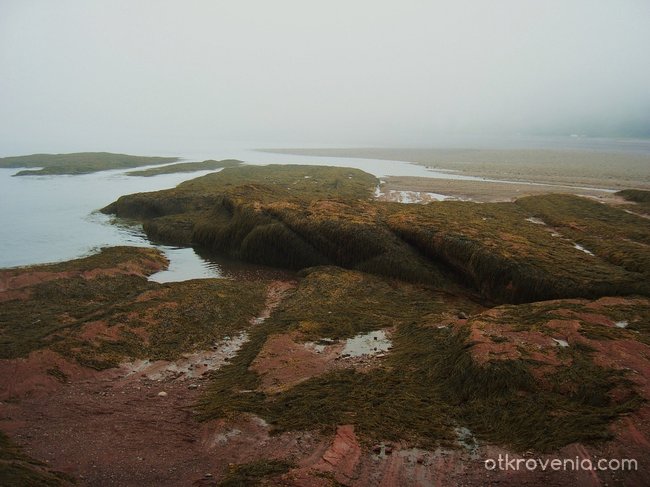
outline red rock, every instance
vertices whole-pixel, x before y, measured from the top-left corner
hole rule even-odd
[[[337,428],[337,432],[330,446],[323,455],[321,461],[314,466],[317,470],[334,473],[336,479],[341,482],[354,477],[355,470],[360,460],[362,452],[354,431],[354,425],[342,425]]]

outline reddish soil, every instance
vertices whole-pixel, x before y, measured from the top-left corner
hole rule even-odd
[[[269,338],[250,367],[261,376],[261,389],[269,394],[285,390],[309,378],[321,375],[335,367],[336,360],[343,347],[343,343],[332,346],[327,346],[320,354],[316,348],[307,346],[300,341],[296,333],[273,335]]]
[[[480,320],[480,316],[473,320],[470,336],[470,341],[476,344],[471,349],[472,356],[477,363],[482,364],[492,361],[522,359],[522,349],[534,360],[551,365],[560,365],[556,352],[559,345],[549,335],[536,331],[515,331],[500,323],[491,321],[485,322]],[[557,338],[566,341],[566,331],[559,327]]]
[[[24,300],[22,301],[28,300],[31,296],[31,289],[13,289],[11,290],[7,290],[0,292],[0,303],[3,302],[13,300]]]
[[[52,377],[33,379],[40,375],[32,368],[31,388],[13,388],[12,400],[1,404],[0,428],[25,447],[26,453],[45,462],[54,469],[68,473],[78,478],[81,485],[153,485],[180,486],[203,480],[208,473],[218,478],[227,470],[229,464],[251,461],[263,452],[265,457],[284,457],[299,453],[298,437],[309,443],[310,435],[294,434],[270,436],[264,424],[254,418],[244,417],[235,422],[219,421],[200,423],[194,417],[192,408],[198,399],[204,381],[156,381],[126,378],[117,370],[93,374],[64,385]]]
[[[399,444],[364,445],[351,425],[340,425],[332,435],[310,431],[274,434],[262,419],[249,415],[207,422],[197,422],[193,408],[206,384],[203,374],[185,373],[155,376],[142,370],[138,373],[126,367],[99,372],[74,364],[49,350],[34,352],[26,359],[0,360],[0,429],[22,446],[27,454],[46,463],[52,468],[75,476],[81,486],[214,486],[234,465],[261,459],[290,459],[298,466],[267,484],[301,487],[330,486],[334,480],[348,486],[446,486],[450,485],[563,486],[647,485],[647,470],[650,463],[650,406],[646,405],[613,425],[614,441],[595,446],[571,445],[551,455],[518,454],[490,445],[480,445],[476,452],[461,447],[426,451]],[[279,335],[268,341],[254,366],[263,376],[265,387],[278,387],[304,379],[309,374],[322,373],[334,360],[336,349],[319,354],[298,342],[293,335]],[[578,318],[567,311],[565,319],[548,321],[554,336],[570,342],[585,340],[597,350],[598,364],[630,371],[641,395],[650,402],[650,347],[634,339],[610,340],[588,340],[580,335]],[[517,353],[507,343],[513,342],[535,349],[552,367],[557,344],[539,331],[518,332],[478,316],[472,317],[472,339],[479,341],[474,351],[477,361],[494,360]],[[516,459],[634,458],[639,462],[639,472],[620,472],[488,471],[484,460],[498,458],[499,454]],[[270,286],[266,310],[257,320],[267,318],[294,283],[277,282]],[[617,299],[588,303],[590,311],[580,314],[580,319],[610,327],[599,311],[607,304],[629,304]],[[93,337],[106,333],[102,322],[89,323],[83,332]],[[505,337],[509,342],[495,343],[489,336],[493,334]],[[180,362],[155,365],[185,370]]]
[[[197,422],[192,408],[202,391],[205,376],[190,374],[162,375],[159,380],[151,380],[145,370],[135,374],[126,364],[121,368],[98,372],[71,362],[51,351],[44,350],[31,353],[27,359],[0,360],[0,428],[22,446],[27,454],[46,463],[53,469],[71,474],[83,485],[138,485],[210,485],[227,471],[230,464],[247,462],[260,458],[284,458],[297,455],[315,441],[311,433],[297,433],[270,436],[268,427],[259,418],[244,416],[232,421]],[[256,320],[266,319],[285,294],[295,283],[278,281],[270,285],[265,309]],[[87,324],[84,331],[90,338],[105,334],[108,330],[101,321]]]
[[[0,427],[25,448],[29,455],[47,462],[52,468],[75,475],[81,485],[104,486],[153,486],[212,485],[228,471],[230,465],[266,458],[293,459],[299,466],[269,485],[310,486],[330,486],[332,478],[348,486],[527,485],[565,486],[570,485],[601,486],[614,479],[604,475],[601,480],[584,472],[493,472],[485,469],[483,461],[507,453],[512,458],[535,458],[531,455],[523,457],[488,445],[482,446],[474,458],[462,449],[417,450],[400,445],[382,445],[381,449],[360,443],[351,426],[340,426],[332,438],[311,431],[272,435],[262,419],[247,415],[230,420],[220,420],[203,423],[196,421],[191,409],[205,384],[201,379],[154,381],[136,376],[125,377],[122,370],[95,372],[70,363],[50,352],[38,352],[23,361],[3,361],[0,365],[3,395],[0,410]],[[650,459],[649,427],[650,409],[644,408],[635,415],[616,423],[617,440],[600,448],[587,448],[575,444],[547,458],[589,458],[594,455],[600,458],[636,458],[643,467]],[[626,472],[617,475],[625,480],[625,485],[646,485],[642,476]],[[45,371],[55,365],[68,376],[70,381],[64,384]],[[167,393],[163,398],[157,394],[163,391]]]
[[[353,368],[361,372],[371,370],[381,365],[382,359],[386,356],[386,352],[375,352],[354,356],[344,353],[346,344],[345,340],[322,344],[304,341],[304,337],[300,331],[270,336],[251,365],[251,370],[255,371],[261,378],[261,391],[271,394],[287,390],[305,380],[322,375],[330,371],[337,369]],[[385,332],[391,333],[392,329],[384,329]]]
[[[25,272],[18,273],[10,270],[0,272],[0,292],[19,289],[36,285],[45,282],[58,279],[65,279],[77,276],[81,276],[82,272],[78,271],[52,272],[41,271]]]
[[[78,335],[79,339],[81,340],[90,342],[99,339],[103,341],[118,341],[123,327],[119,325],[115,326],[110,326],[104,321],[93,321],[84,325]]]

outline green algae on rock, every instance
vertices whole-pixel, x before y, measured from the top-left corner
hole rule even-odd
[[[408,205],[373,201],[372,191],[377,179],[356,169],[309,166],[240,166],[189,181],[169,190],[123,196],[103,211],[139,220],[150,237],[163,242],[195,245],[251,262],[295,269],[321,265],[334,265],[448,289],[459,283],[470,287],[490,301],[516,303],[567,297],[593,298],[609,295],[650,294],[649,266],[647,246],[650,239],[650,223],[645,219],[585,198],[565,195],[546,195],[523,198],[513,203],[432,202],[426,205]]]
[[[626,348],[642,347],[647,357],[650,350],[634,331],[617,329],[613,323],[628,306],[650,307],[646,298],[604,298],[598,301],[570,300],[506,306],[485,310],[461,298],[441,294],[423,287],[391,281],[338,268],[329,267],[312,269],[274,315],[251,332],[251,338],[231,363],[213,374],[211,384],[199,404],[204,419],[236,416],[245,412],[261,416],[278,431],[322,429],[331,433],[339,424],[353,424],[364,442],[399,441],[427,448],[453,444],[456,425],[467,426],[480,440],[523,450],[550,451],[574,442],[596,442],[611,439],[610,422],[638,408],[643,399],[625,366],[617,364]],[[270,336],[298,332],[306,341],[351,336],[360,330],[392,327],[393,349],[383,357],[376,358],[373,367],[362,371],[347,367],[327,372],[270,393],[263,390],[259,375],[251,366]],[[603,341],[598,329],[616,331]],[[560,347],[554,337],[569,340],[569,348]],[[468,320],[456,318],[462,308],[470,314]],[[630,316],[635,324],[645,319]],[[276,360],[290,360],[290,355]]]
[[[49,348],[90,367],[101,369],[112,367],[126,359],[141,358],[172,360],[185,352],[209,348],[215,341],[249,327],[250,321],[264,306],[265,283],[243,283],[232,280],[210,279],[161,284],[146,280],[146,276],[166,266],[166,259],[158,250],[146,248],[117,247],[105,249],[94,255],[69,262],[0,271],[5,286],[4,301],[0,310],[0,358],[24,357],[34,350]],[[30,306],[26,308],[25,299],[29,299]]]

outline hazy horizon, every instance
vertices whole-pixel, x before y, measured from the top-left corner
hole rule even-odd
[[[142,153],[209,149],[216,144],[263,147],[292,146],[428,146],[485,137],[512,137],[518,134],[650,137],[650,68],[645,51],[650,42],[650,2],[639,0],[591,2],[577,0],[570,2],[473,1],[341,2],[318,3],[281,0],[276,2],[166,1],[32,1],[0,0],[0,149],[3,155],[42,152],[104,151]]]

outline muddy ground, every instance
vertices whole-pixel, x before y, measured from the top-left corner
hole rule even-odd
[[[220,419],[199,421],[196,407],[214,372],[230,361],[246,338],[244,334],[227,338],[217,346],[185,354],[176,360],[129,360],[116,367],[100,371],[85,367],[48,349],[35,350],[26,357],[0,360],[0,428],[29,456],[45,464],[37,468],[69,474],[80,486],[144,486],[219,485],[229,479],[237,485],[330,486],[538,485],[559,486],[644,485],[650,458],[650,408],[644,403],[638,410],[612,423],[613,440],[593,445],[571,444],[551,453],[516,451],[484,442],[462,427],[456,433],[456,440],[434,449],[417,448],[405,441],[373,442],[357,432],[353,424],[338,424],[332,431],[317,430],[277,432],[258,415],[243,413]],[[635,372],[633,380],[644,399],[650,399],[650,346],[631,338],[626,330],[620,340],[587,340],[578,331],[580,318],[591,325],[620,330],[606,312],[607,306],[634,306],[640,303],[609,298],[594,302],[571,300],[554,304],[554,313],[567,316],[550,327],[551,332],[524,332],[497,325],[510,312],[507,308],[479,312],[469,319],[442,314],[435,326],[447,329],[472,324],[475,360],[502,359],[525,346],[537,346],[538,359],[557,366],[555,334],[572,345],[581,340],[599,349],[602,364]],[[270,336],[250,368],[261,376],[261,388],[272,394],[332,370],[353,368],[365,374],[380,366],[392,352],[389,348],[373,347],[372,337],[369,348],[358,355],[345,351],[345,342],[301,340],[299,331]],[[565,472],[489,471],[484,461],[507,455],[517,459],[634,458],[640,463],[638,472]],[[265,307],[249,320],[252,327],[260,325],[282,307],[298,283],[291,281],[275,281],[268,283]],[[280,473],[241,477],[240,466],[276,460],[289,463]],[[21,290],[40,281],[25,273]],[[585,306],[590,312],[577,314],[575,305]],[[3,293],[11,292],[16,286],[5,286]],[[20,274],[14,274],[12,283],[20,279]],[[497,333],[504,339],[490,340]],[[386,329],[387,341],[393,331]]]

